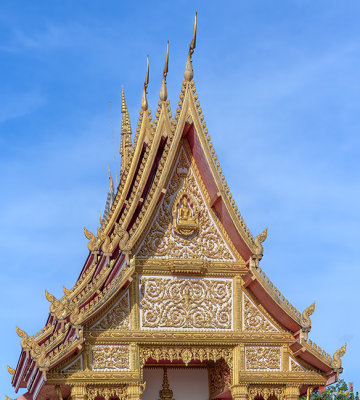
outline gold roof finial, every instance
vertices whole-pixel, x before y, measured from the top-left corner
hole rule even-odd
[[[114,186],[113,184],[113,180],[111,175],[110,164],[108,164],[109,180],[110,180],[109,189],[110,189]]]
[[[192,41],[191,41],[188,55],[185,69],[184,76],[186,81],[190,81],[193,79],[194,71],[193,73],[192,59],[192,55],[196,46],[196,42],[197,24],[197,11],[195,14],[195,18],[193,34]]]
[[[148,105],[147,98],[146,93],[147,95],[147,89],[149,81],[149,56],[147,56],[147,71],[145,80],[144,84],[142,100],[141,104],[141,108],[145,111],[148,109]]]
[[[167,92],[166,79],[168,71],[169,52],[169,41],[167,41],[167,47],[165,65],[164,67],[163,78],[160,93],[160,100],[162,101],[166,101],[167,99]]]

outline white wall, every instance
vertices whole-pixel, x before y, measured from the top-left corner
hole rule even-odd
[[[209,400],[208,381],[208,370],[205,368],[193,368],[189,367],[179,368],[171,368],[169,366],[167,370],[169,386],[173,393],[173,398],[176,400]],[[163,376],[163,367],[145,367],[143,372],[144,380],[146,383],[146,388],[142,396],[143,400],[159,400],[159,393],[162,388]]]

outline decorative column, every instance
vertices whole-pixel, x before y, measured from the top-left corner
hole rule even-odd
[[[234,385],[230,387],[232,398],[234,400],[248,400],[248,385],[244,384],[237,384],[239,385]]]
[[[300,392],[299,391],[299,386],[295,385],[287,385],[285,389],[285,400],[298,400]]]
[[[145,384],[129,384],[127,387],[127,400],[141,400],[142,398],[142,394],[145,389]]]
[[[84,385],[74,385],[71,390],[71,396],[72,400],[87,400],[87,395],[86,386]]]

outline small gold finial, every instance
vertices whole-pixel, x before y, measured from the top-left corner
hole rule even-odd
[[[193,34],[192,41],[191,41],[188,55],[185,69],[184,76],[186,81],[191,81],[193,78],[194,73],[193,72],[192,59],[192,55],[196,47],[196,43],[197,23],[197,11],[195,14],[195,18]]]
[[[15,370],[8,365],[7,366],[7,367],[9,374],[14,375],[15,374]]]
[[[110,164],[108,164],[109,179],[110,181],[109,188],[110,190],[113,186],[113,180],[111,175]]]
[[[102,225],[102,221],[101,212],[99,209],[99,217],[100,227]]]
[[[167,41],[167,46],[166,57],[163,75],[162,83],[160,93],[160,100],[162,101],[166,101],[167,97],[167,92],[166,79],[168,71],[169,52],[169,41]]]
[[[149,56],[147,56],[147,71],[145,80],[144,84],[142,100],[141,104],[141,108],[145,111],[148,109],[148,105],[147,98],[146,93],[147,95],[147,89],[149,81]]]

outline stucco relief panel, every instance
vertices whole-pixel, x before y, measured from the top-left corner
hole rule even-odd
[[[126,292],[115,304],[101,319],[90,327],[90,330],[106,330],[111,329],[122,330],[126,330],[130,329],[130,305],[129,294],[127,290]]]
[[[91,346],[91,353],[92,369],[100,371],[121,371],[130,369],[130,351],[128,345],[102,345],[95,345]]]
[[[231,279],[195,278],[169,277],[163,277],[157,276],[153,277],[143,276],[140,279],[140,320],[142,329],[199,330],[231,330],[233,322],[233,291]]]
[[[250,298],[243,292],[243,305],[242,309],[243,313],[242,319],[243,323],[243,330],[246,331],[271,332],[277,332],[278,330],[262,312],[258,308]]]
[[[245,346],[245,362],[246,370],[253,371],[281,371],[281,346]]]

